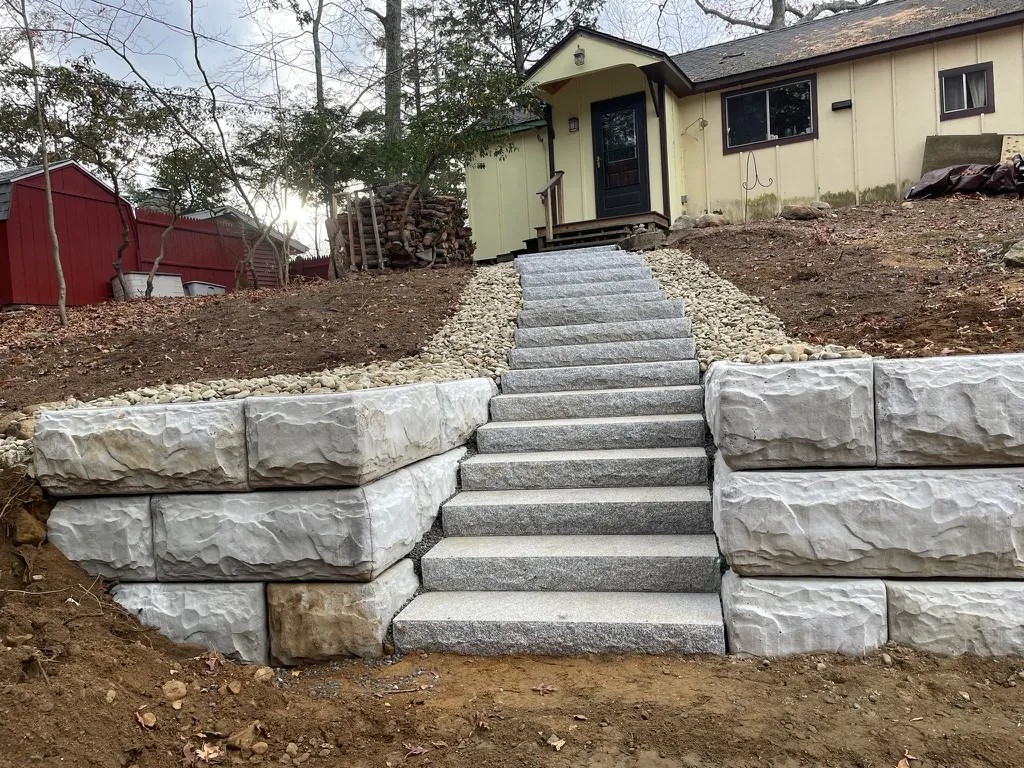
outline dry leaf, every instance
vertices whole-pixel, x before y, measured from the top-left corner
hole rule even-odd
[[[486,721],[486,715],[481,712],[476,712],[476,720],[477,722],[476,727],[483,730],[490,730],[489,725]]]
[[[403,746],[407,751],[406,757],[422,755],[427,754],[430,750],[427,748],[409,743],[404,743]]]
[[[195,754],[196,758],[205,762],[209,762],[214,759],[221,757],[222,751],[218,746],[206,743],[208,744],[203,744],[201,748],[197,749]]]
[[[576,714],[575,716],[574,714],[574,719],[580,721],[586,721],[589,719],[584,715],[580,714]]]
[[[533,692],[538,692],[543,695],[555,692],[558,689],[549,685],[543,685],[532,688]]]

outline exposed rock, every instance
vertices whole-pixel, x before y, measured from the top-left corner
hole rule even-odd
[[[780,215],[781,218],[789,220],[814,220],[822,218],[826,215],[824,210],[814,205],[807,205],[796,204],[792,205],[787,205],[782,208]]]
[[[296,580],[370,581],[411,550],[433,523],[441,504],[455,494],[458,462],[466,449],[457,449],[404,468],[360,488],[274,491],[237,494],[188,494],[153,497],[153,540],[159,580],[217,581]]]
[[[742,655],[775,657],[817,652],[863,655],[887,643],[886,588],[880,579],[779,579],[743,578],[730,571],[723,576],[722,597],[729,652]]]
[[[436,391],[439,407],[441,432],[440,439],[442,451],[465,444],[479,427],[489,420],[489,405],[491,398],[498,394],[498,388],[494,381],[488,378],[475,378],[437,384]]]
[[[1024,655],[1024,582],[915,582],[887,581],[889,623],[892,641],[937,654],[950,655],[972,654],[981,656]]]
[[[719,458],[716,463],[713,503],[715,528],[723,554],[737,574],[753,576],[814,576],[908,578],[1024,578],[1024,469],[776,471],[731,472]]]
[[[136,615],[143,624],[153,627],[174,641],[194,643],[243,662],[261,664],[267,663],[269,647],[266,625],[266,609],[263,583],[213,584],[168,584],[140,583],[119,585],[113,592],[114,600]]]
[[[664,243],[666,236],[660,229],[655,231],[643,232],[633,234],[619,241],[617,245],[622,251],[637,252],[656,249]]]
[[[62,500],[55,505],[48,519],[48,533],[50,542],[70,560],[76,563],[90,575],[110,580],[135,581],[156,580],[153,552],[149,496],[131,496],[72,499]]]
[[[1011,354],[875,361],[875,374],[878,445],[878,465],[883,466],[904,466],[1024,464],[1024,355]]]
[[[17,420],[13,420],[6,429],[6,436],[16,440],[31,440],[34,434],[36,421],[35,417],[26,416]]]
[[[14,542],[16,546],[26,545],[37,546],[45,541],[47,532],[46,527],[34,516],[27,510],[19,507],[14,514]]]
[[[1013,268],[1019,268],[1024,267],[1024,239],[1010,246],[1003,257],[1003,262],[1005,266]]]
[[[779,364],[756,366],[734,363],[714,363],[705,380],[705,409],[714,440],[721,454],[732,469],[847,466],[872,466],[875,462],[875,437],[872,364],[870,360],[838,360],[801,364]]]
[[[810,205],[820,210],[828,211],[832,209],[832,205],[827,202],[819,200],[815,200]]]
[[[268,611],[272,656],[279,663],[287,665],[324,661],[341,657],[373,658],[383,655],[383,642],[392,619],[398,609],[414,596],[420,585],[411,560],[401,560],[371,582],[362,584],[269,584],[267,589]]]
[[[53,494],[60,496],[85,496],[184,491],[228,491],[246,489],[246,446],[240,401],[202,404],[144,406],[104,409],[82,409],[43,412],[39,416],[34,440],[36,473],[41,485]]]
[[[670,231],[683,231],[691,229],[695,227],[696,221],[693,217],[686,214],[682,214],[674,221],[672,223],[670,227]]]
[[[724,214],[711,213],[700,215],[696,220],[694,226],[697,228],[709,228],[731,225],[731,221]]]

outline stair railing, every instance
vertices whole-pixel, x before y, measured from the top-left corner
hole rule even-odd
[[[545,210],[546,239],[549,243],[553,237],[553,225],[563,222],[564,216],[562,179],[564,175],[564,171],[557,171],[537,193],[540,197]]]

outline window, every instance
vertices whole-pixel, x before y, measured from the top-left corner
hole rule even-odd
[[[800,79],[726,94],[723,97],[724,153],[730,153],[758,147],[817,138],[815,76]]]
[[[941,100],[941,108],[940,119],[945,120],[995,112],[994,96],[993,67],[992,62],[941,71],[939,77]]]

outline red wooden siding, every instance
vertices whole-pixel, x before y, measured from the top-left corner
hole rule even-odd
[[[298,277],[328,279],[330,260],[328,257],[304,257],[300,256],[293,260],[290,266],[290,275]]]

